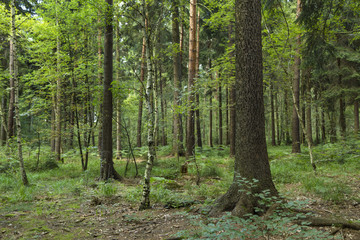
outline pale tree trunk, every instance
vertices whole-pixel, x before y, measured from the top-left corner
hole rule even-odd
[[[229,127],[229,87],[226,87],[226,98],[225,96],[226,102],[225,115],[226,131],[226,145],[228,146],[230,144]]]
[[[173,13],[172,18],[172,39],[174,47],[173,58],[173,67],[174,89],[174,128],[173,147],[173,151],[179,156],[184,156],[184,149],[182,139],[180,139],[181,134],[180,130],[182,131],[180,127],[181,114],[180,113],[180,102],[181,80],[181,52],[180,43],[179,20],[179,0],[174,0],[172,8]]]
[[[151,99],[153,98],[153,83],[152,68],[150,52],[150,41],[148,29],[146,25],[147,9],[145,0],[142,1],[143,29],[144,39],[145,37],[146,49],[147,75],[146,92],[145,96],[148,113],[148,134],[147,138],[148,142],[148,157],[145,171],[144,176],[142,199],[139,209],[142,210],[150,208],[150,185],[151,173],[154,161],[156,156],[155,141],[154,137],[155,131],[155,114],[152,103]]]
[[[1,141],[1,146],[4,146],[6,144],[7,136],[7,131],[6,118],[6,114],[5,109],[7,104],[6,97],[4,96],[2,96],[1,101]]]
[[[146,51],[146,40],[144,36],[143,38],[142,48],[141,61],[140,80],[139,102],[138,111],[137,131],[137,147],[141,147],[142,145],[142,138],[141,140],[142,134],[142,121],[143,105],[144,85],[143,87],[145,77],[146,65],[146,55],[145,57]],[[147,22],[145,22],[145,27],[147,27]]]
[[[120,97],[118,97],[116,103],[116,158],[119,159],[121,158],[121,152],[122,148],[121,141],[121,101]],[[116,44],[115,42],[116,49],[116,66],[115,64],[116,80],[118,82],[120,82],[120,31],[119,22],[117,19],[115,24],[116,30]]]
[[[235,7],[236,29],[236,92],[237,99],[236,104],[236,147],[234,177],[233,183],[227,192],[215,202],[215,206],[210,210],[210,215],[217,215],[223,211],[232,211],[233,215],[242,217],[248,214],[253,214],[257,208],[266,210],[266,206],[260,203],[254,195],[265,190],[269,191],[270,196],[278,196],[277,191],[272,180],[268,158],[265,134],[265,116],[264,111],[263,88],[261,30],[261,1],[247,1],[235,0]],[[258,180],[255,187],[241,186],[238,181],[242,179],[246,181]]]
[[[302,36],[298,35],[296,41],[296,54],[294,58],[294,76],[293,80],[292,87],[294,98],[293,108],[292,119],[292,153],[299,153],[301,152],[300,141],[300,132],[299,119],[298,114],[296,108],[300,109],[299,99],[300,77],[300,66],[301,62],[300,57],[300,53],[301,37]],[[297,18],[298,18],[301,12],[301,0],[297,0]]]
[[[194,104],[195,100],[194,85],[194,81],[196,69],[196,4],[197,4],[196,0],[190,0],[190,10],[189,43],[189,53],[188,76],[188,100],[187,98],[188,105],[187,126],[186,131],[187,129],[186,139],[187,137],[186,146],[186,155],[188,158],[194,155],[195,147],[195,112],[194,108],[195,108]]]
[[[104,180],[108,180],[110,178],[121,180],[121,176],[117,173],[114,167],[113,158],[113,150],[112,129],[113,107],[113,99],[111,89],[111,84],[113,80],[113,0],[106,0],[107,6],[106,5],[105,19],[106,23],[105,27],[104,46],[104,70],[103,93],[102,132],[101,162],[100,175],[100,179]]]
[[[10,77],[13,81],[14,86],[14,98],[15,118],[17,134],[18,156],[20,165],[20,169],[22,181],[25,186],[29,185],[25,169],[22,151],[22,142],[21,127],[19,107],[19,84],[17,74],[16,48],[16,40],[15,17],[15,0],[11,0],[11,33],[10,37],[12,44],[10,55],[10,70],[9,68]]]
[[[201,127],[200,114],[200,97],[198,91],[196,94],[196,127],[197,139],[197,143],[198,147],[202,147]],[[195,73],[195,77],[199,77],[199,61],[200,41],[200,22],[199,24],[200,18],[200,11],[198,11],[197,20],[197,31],[196,50],[196,54]]]
[[[290,135],[289,131],[290,127],[289,112],[288,92],[288,91],[286,88],[284,91],[284,110],[285,114],[284,119],[285,126],[284,133],[285,142],[287,145],[290,144]]]

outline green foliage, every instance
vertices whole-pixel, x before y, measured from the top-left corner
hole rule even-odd
[[[305,219],[310,214],[295,213],[291,210],[303,207],[307,202],[295,201],[284,202],[283,198],[271,197],[269,190],[254,195],[266,209],[271,208],[274,204],[278,204],[275,210],[269,214],[265,214],[262,209],[258,208],[256,215],[248,214],[244,219],[227,214],[219,218],[212,218],[205,220],[201,220],[199,216],[195,216],[192,224],[198,227],[193,231],[180,231],[174,236],[189,239],[250,239],[265,238],[288,239],[334,239],[330,235],[319,230],[308,228],[309,223]],[[242,187],[242,191],[246,194],[252,194],[250,189],[256,187],[257,179],[249,180],[239,178],[238,182]]]

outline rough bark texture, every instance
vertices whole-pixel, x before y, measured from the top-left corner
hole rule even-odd
[[[190,157],[194,155],[195,147],[195,102],[194,81],[196,69],[196,4],[196,0],[190,0],[190,11],[189,44],[189,53],[188,76],[188,90],[189,92],[187,101],[188,101],[189,110],[188,110],[186,134],[186,157]]]
[[[216,215],[222,211],[232,211],[233,215],[239,216],[243,216],[248,213],[254,213],[255,207],[262,207],[254,195],[266,189],[270,190],[270,195],[277,195],[277,191],[272,181],[265,137],[265,124],[263,92],[262,57],[261,34],[261,4],[260,0],[253,1],[247,0],[236,0],[235,4],[236,28],[236,125],[236,139],[235,172],[234,181],[227,193],[218,199],[209,214]],[[252,194],[249,195],[244,192],[238,192],[241,188],[237,181],[237,176],[249,180],[256,179],[259,181],[254,188],[248,189]]]
[[[56,90],[55,111],[55,155],[56,161],[61,161],[61,82],[60,73],[61,69],[60,60],[60,40],[58,35],[57,38],[57,48],[56,52],[57,58],[57,69],[56,86]],[[57,23],[58,25],[58,21],[57,19]]]
[[[100,178],[103,180],[107,180],[110,178],[112,178],[120,180],[120,176],[114,168],[113,157],[113,151],[112,128],[113,106],[113,99],[111,89],[111,84],[113,80],[113,16],[113,9],[112,11],[113,1],[111,0],[106,0],[107,5],[106,12],[106,22],[104,42],[104,72],[103,95],[103,111],[102,115],[103,119],[102,124],[102,143],[101,166],[101,173]]]
[[[300,133],[299,120],[296,108],[300,109],[299,99],[300,81],[300,66],[301,62],[300,57],[300,49],[301,39],[300,41],[301,36],[299,35],[297,36],[296,45],[296,54],[294,58],[294,76],[292,85],[292,89],[295,99],[293,106],[292,117],[292,153],[299,153],[301,152],[300,141]],[[297,0],[297,17],[299,17],[301,10],[300,6],[301,2],[301,0]]]
[[[179,106],[180,104],[181,78],[181,54],[180,43],[179,20],[179,5],[178,7],[179,1],[177,0],[173,0],[172,31],[172,39],[173,43],[176,47],[173,53],[173,67],[174,89],[174,128],[173,147],[173,151],[179,156],[184,156],[184,149],[182,139],[180,139],[180,122],[181,118]]]
[[[139,100],[138,113],[137,132],[137,147],[141,147],[142,145],[141,137],[142,129],[142,123],[143,103],[143,97],[144,89],[143,85],[145,76],[146,66],[146,55],[145,57],[146,50],[146,46],[145,39],[143,36],[142,52],[141,63],[140,82],[140,87]]]

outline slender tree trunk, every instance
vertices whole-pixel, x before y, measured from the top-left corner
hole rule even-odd
[[[229,121],[229,107],[230,109],[229,102],[229,87],[226,87],[226,110],[225,114],[226,130],[226,145],[228,146],[230,143],[230,134],[229,130],[230,132]]]
[[[300,109],[299,99],[300,77],[300,66],[301,62],[300,57],[300,53],[301,37],[302,36],[298,35],[296,41],[296,54],[294,58],[294,76],[292,85],[292,89],[295,97],[292,116],[292,153],[299,153],[301,152],[300,141],[300,131],[298,114],[297,113],[296,108]],[[297,0],[297,18],[298,18],[301,12],[301,0]]]
[[[14,72],[15,72],[15,50],[16,46],[15,39],[16,32],[15,34],[16,29],[15,22],[15,10],[13,5],[15,4],[14,0],[11,0],[11,24],[10,28],[11,28],[10,45],[10,49],[9,70],[10,75],[9,84],[9,92],[10,90],[9,102],[7,127],[8,139],[9,141],[14,135],[14,113],[15,109],[14,105],[15,99],[15,90],[14,86],[15,76]]]
[[[249,1],[235,0],[235,7],[236,29],[236,92],[237,99],[236,104],[236,135],[236,147],[234,179],[232,184],[227,192],[215,202],[215,206],[211,210],[210,215],[216,215],[222,211],[232,211],[233,215],[242,217],[247,214],[254,214],[256,208],[265,208],[254,195],[266,189],[272,197],[278,194],[272,180],[268,158],[265,134],[265,121],[263,95],[262,55],[261,38],[261,1]],[[247,181],[251,181],[257,179],[256,187],[240,186],[239,180]],[[246,188],[249,192],[244,191]]]
[[[116,158],[119,159],[121,158],[122,145],[121,144],[121,100],[119,96],[116,101]],[[115,25],[116,29],[116,44],[115,42],[116,48],[116,63],[115,67],[116,77],[116,81],[120,83],[120,30],[119,21],[117,20]]]
[[[222,110],[222,88],[220,78],[220,76],[218,76],[218,110],[218,120],[219,138],[219,145],[223,145],[223,127]]]
[[[166,80],[162,78],[161,69],[160,70],[160,100],[161,118],[161,145],[164,146],[166,145],[166,131],[165,110],[165,105],[164,101],[163,90],[165,81]]]
[[[357,137],[359,130],[359,101],[356,99],[354,102],[354,132]]]
[[[285,121],[285,130],[284,128],[285,135],[285,139],[286,145],[289,145],[291,143],[290,138],[289,128],[290,130],[289,110],[288,95],[288,91],[286,88],[284,91],[284,107],[285,117],[284,115]]]
[[[278,92],[278,87],[274,95],[275,103],[274,102],[275,106],[275,119],[277,140],[277,145],[281,145],[281,141],[282,141],[281,137],[280,124],[281,121],[279,117],[279,109]]]
[[[145,57],[146,52],[146,48],[145,37],[143,37],[142,53],[141,62],[140,82],[141,86],[140,84],[139,102],[138,113],[137,132],[137,147],[141,147],[142,145],[141,132],[142,134],[142,120],[143,106],[143,102],[144,88],[143,86],[145,77],[146,65],[146,55]],[[147,23],[144,24],[147,25]]]
[[[60,162],[62,158],[61,157],[61,77],[60,79],[61,73],[60,52],[60,40],[58,35],[57,38],[57,48],[56,52],[57,58],[57,69],[56,86],[56,90],[55,111],[55,155],[56,161]],[[58,26],[58,19],[56,19],[56,22]]]
[[[326,134],[325,119],[325,115],[323,109],[321,109],[321,126],[322,138],[322,142],[325,143],[326,141]]]
[[[235,92],[236,94],[235,87],[234,82],[230,84],[230,97],[229,102],[230,108],[229,106],[230,116],[230,127],[229,131],[230,153],[230,157],[235,156],[235,140],[236,132],[235,134],[236,129],[235,127],[236,115],[235,102],[236,104]],[[234,45],[233,30],[233,24],[231,24],[230,23],[228,32],[229,36],[229,47],[231,47]],[[235,75],[235,71],[231,71],[231,76],[234,77]],[[234,52],[231,53],[231,58],[235,58]]]
[[[11,0],[11,29],[10,40],[11,44],[10,57],[10,67],[9,71],[10,75],[10,79],[12,79],[13,87],[13,102],[13,106],[15,111],[14,115],[16,124],[17,135],[18,155],[20,165],[20,169],[22,181],[25,186],[29,185],[28,179],[26,173],[24,163],[22,151],[22,145],[21,124],[20,120],[19,101],[19,83],[17,75],[18,71],[17,71],[16,48],[16,38],[15,15],[15,0]]]
[[[187,149],[186,155],[188,158],[194,155],[195,147],[195,105],[194,81],[196,70],[196,4],[197,4],[196,0],[190,0],[190,16],[189,39],[189,47],[188,82],[188,104],[189,108],[187,118],[187,124],[186,128],[187,132],[186,137],[187,138],[186,145]]]
[[[100,179],[105,180],[112,178],[119,180],[121,179],[120,175],[116,171],[114,167],[113,158],[113,148],[112,129],[113,107],[113,99],[111,90],[111,86],[113,79],[113,0],[106,0],[107,5],[106,7],[105,18],[106,22],[105,26],[104,47],[104,73],[103,94],[102,131],[102,149],[101,160]]]
[[[179,20],[179,0],[174,0],[173,2],[172,9],[173,13],[172,14],[172,39],[174,47],[173,58],[173,67],[174,89],[174,129],[173,148],[173,152],[180,156],[184,156],[184,149],[182,140],[179,138],[182,136],[181,121],[180,105],[181,79],[181,52],[180,43]]]
[[[201,126],[200,115],[200,96],[198,92],[196,94],[196,127],[197,139],[197,143],[198,147],[202,148]],[[197,20],[197,31],[196,50],[196,54],[195,73],[195,77],[199,77],[199,61],[200,41],[200,22],[199,24],[200,18],[200,11],[198,11]]]
[[[101,44],[102,37],[102,33],[100,21],[100,12],[99,10],[98,25],[99,25],[98,30],[98,35],[97,39],[98,47],[98,77],[99,85],[103,85],[103,76],[100,70],[102,67],[102,42]],[[98,143],[98,151],[101,155],[102,149],[102,135],[103,137],[102,128],[103,124],[102,121],[103,117],[102,116],[103,106],[101,97],[99,97],[99,102],[100,102],[97,119],[99,128]],[[74,114],[72,115],[73,119],[74,119]],[[74,126],[74,124],[71,125]]]
[[[315,143],[318,144],[320,143],[320,123],[319,108],[317,104],[315,106],[315,134],[316,136]],[[315,94],[315,100],[316,102],[319,98],[318,97],[318,91],[315,87],[314,95]]]
[[[345,98],[344,94],[342,93],[341,93],[339,101],[339,121],[341,136],[344,141],[346,137],[346,124],[345,113],[346,107],[344,98]],[[342,85],[342,74],[340,73],[338,77],[338,82],[340,87],[344,87]],[[341,60],[339,57],[337,60],[339,71],[341,71]]]
[[[150,42],[148,30],[146,24],[145,25],[147,15],[146,4],[145,0],[142,1],[143,25],[144,23],[143,33],[146,40],[146,51],[147,73],[146,94],[145,96],[146,100],[146,104],[148,112],[148,122],[147,120],[148,126],[148,157],[144,177],[143,191],[142,198],[139,209],[142,210],[150,208],[150,185],[151,173],[153,165],[154,160],[156,156],[154,133],[155,133],[155,115],[151,99],[153,98],[153,91],[152,66],[150,56]]]
[[[313,145],[312,130],[312,123],[311,106],[312,102],[311,97],[312,99],[311,92],[311,84],[310,80],[311,76],[311,70],[309,69],[307,70],[306,79],[306,131],[308,136],[308,140],[310,142],[307,144]]]
[[[336,143],[337,139],[336,126],[336,117],[335,112],[328,112],[328,116],[330,124],[329,134],[330,136],[330,142],[332,143]]]
[[[305,133],[306,129],[302,129],[302,126],[306,127],[306,103],[307,105],[306,98],[306,93],[305,95],[306,87],[306,83],[304,82],[305,83],[301,83],[301,100],[302,100],[300,105],[301,107],[301,117],[302,123],[300,124],[301,142],[303,144],[307,143],[306,142],[306,140]]]
[[[270,108],[271,114],[271,126],[272,146],[276,146],[276,137],[275,122],[275,118],[274,101],[273,84],[272,80],[270,83],[270,89],[269,87],[270,95],[270,102],[271,110]]]

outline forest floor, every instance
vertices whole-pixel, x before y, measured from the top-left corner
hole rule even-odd
[[[173,206],[166,205],[168,199],[174,201],[163,188],[154,188],[158,195],[152,199],[154,203],[151,209],[143,211],[138,211],[138,198],[134,201],[133,196],[135,189],[129,192],[128,189],[136,187],[136,195],[141,195],[141,190],[138,186],[139,178],[126,178],[122,183],[112,182],[110,188],[106,188],[95,180],[84,184],[82,180],[80,185],[75,184],[64,185],[59,188],[69,188],[69,191],[57,190],[40,183],[43,192],[32,193],[31,198],[27,198],[25,193],[19,194],[25,199],[13,201],[5,193],[0,199],[0,239],[124,239],[187,239],[187,235],[182,234],[182,238],[173,237],[180,231],[189,233],[196,232],[198,237],[193,239],[206,239],[201,237],[202,228],[198,224],[200,220],[208,221],[205,209],[209,206],[205,196],[208,192],[202,195],[197,192],[189,198],[199,201],[195,201],[182,208],[182,200]],[[335,172],[323,171],[318,179],[328,179],[331,183],[340,181],[348,189],[339,200],[334,197],[330,200],[320,194],[329,190],[322,187],[318,182],[319,192],[305,189],[306,183],[293,181],[288,183],[278,180],[277,188],[290,200],[308,201],[304,207],[319,216],[334,218],[342,218],[357,222],[360,218],[360,192],[359,163],[349,171],[342,170]],[[360,239],[360,231],[338,228],[338,226],[330,227],[316,227],[316,229],[334,234],[334,239]],[[176,192],[182,192],[187,187],[191,189],[197,188],[191,175],[179,176],[171,183],[176,183]],[[203,189],[210,189],[223,181],[222,177],[204,177],[202,179]],[[46,178],[49,184],[68,180],[61,175]],[[269,237],[264,235],[261,239],[288,239],[279,235],[273,235]],[[332,187],[336,194],[341,191],[337,185]],[[227,186],[223,186],[224,190],[219,192],[220,194],[227,190]],[[186,194],[191,194],[188,189]],[[161,186],[167,183],[161,182]],[[231,179],[231,175],[226,178]],[[306,239],[316,239],[311,237]]]

